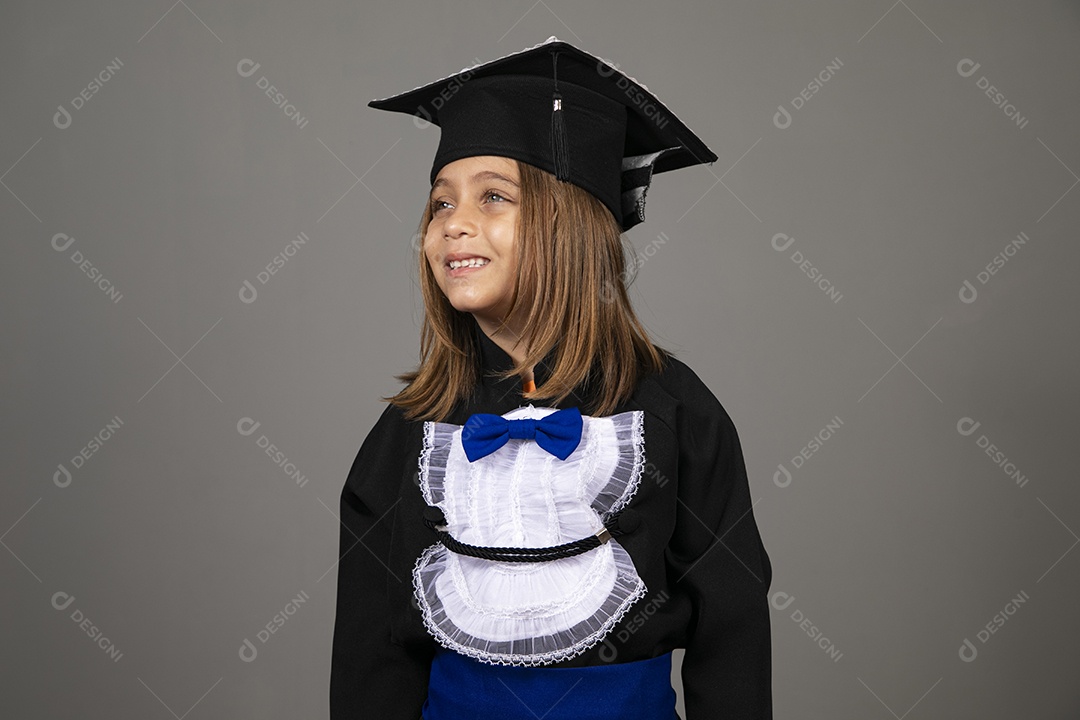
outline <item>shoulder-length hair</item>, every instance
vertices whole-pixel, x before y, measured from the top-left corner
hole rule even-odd
[[[518,161],[520,180],[520,204],[517,230],[518,264],[509,317],[524,312],[526,357],[499,377],[519,375],[542,360],[554,348],[549,378],[524,398],[559,402],[588,383],[591,407],[582,412],[605,416],[629,397],[645,374],[661,371],[667,351],[653,343],[632,308],[626,289],[626,267],[620,226],[609,210],[591,193],[530,164]],[[480,381],[480,351],[473,336],[473,321],[466,313],[456,310],[439,288],[421,246],[418,254],[419,276],[425,310],[421,332],[420,364],[415,370],[395,376],[408,385],[394,396],[382,399],[402,408],[407,419],[444,420],[459,402],[466,400]],[[426,203],[418,235],[425,239],[432,217],[431,204]]]

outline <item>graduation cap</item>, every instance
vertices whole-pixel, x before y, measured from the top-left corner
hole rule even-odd
[[[545,170],[594,194],[612,213],[625,231],[644,220],[645,195],[653,174],[714,161],[718,158],[700,139],[641,83],[618,70],[614,65],[553,37],[541,43],[492,61],[465,68],[459,72],[401,94],[369,102],[370,107],[417,116],[441,128],[441,138],[430,175],[432,185],[442,167],[461,158],[480,155],[496,155],[520,160]]]

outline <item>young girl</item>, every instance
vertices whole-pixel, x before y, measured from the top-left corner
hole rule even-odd
[[[359,450],[341,494],[341,541],[330,691],[331,720],[406,719],[672,720],[678,717],[670,678],[672,649],[686,648],[681,674],[687,720],[771,718],[770,562],[756,527],[738,434],[726,410],[691,369],[650,340],[627,298],[621,233],[643,220],[644,197],[653,173],[716,160],[716,156],[641,84],[594,56],[554,39],[371,105],[420,117],[442,128],[421,228],[420,276],[425,309],[419,367],[408,374]]]

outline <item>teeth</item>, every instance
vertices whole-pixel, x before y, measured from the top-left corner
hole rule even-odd
[[[463,267],[480,267],[486,265],[489,261],[483,258],[470,258],[465,260],[453,260],[449,262],[449,266],[451,269],[455,269]]]

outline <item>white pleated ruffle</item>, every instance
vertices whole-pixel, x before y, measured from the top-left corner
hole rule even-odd
[[[450,534],[461,542],[483,546],[546,547],[576,540],[598,532],[607,518],[624,507],[637,490],[644,465],[643,415],[639,410],[606,417],[583,416],[582,442],[566,460],[560,460],[529,440],[511,439],[498,450],[470,464],[461,445],[461,425],[425,422],[423,448],[419,461],[421,490],[427,503],[442,508]],[[597,548],[572,557],[533,563],[500,562],[456,554],[437,543],[424,550],[413,569],[414,592],[428,630],[443,646],[493,665],[541,665],[576,656],[602,640],[646,589],[628,554],[614,538]],[[526,405],[502,416],[508,419],[541,418],[556,410]]]

